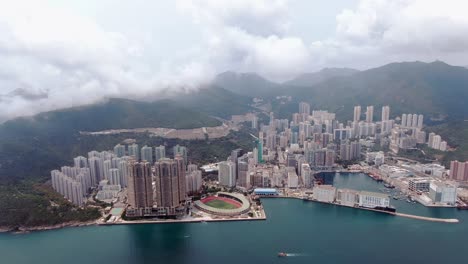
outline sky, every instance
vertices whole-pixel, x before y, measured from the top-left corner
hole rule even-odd
[[[176,0],[172,1],[128,0],[70,0],[14,1],[0,0],[0,122],[22,115],[31,115],[39,112],[93,103],[109,97],[140,98],[155,96],[162,90],[193,90],[209,82],[216,74],[226,71],[255,72],[273,81],[285,81],[305,72],[313,72],[326,67],[348,67],[362,70],[398,61],[430,61],[441,60],[453,65],[468,65],[468,0],[337,0],[330,1],[314,0]]]

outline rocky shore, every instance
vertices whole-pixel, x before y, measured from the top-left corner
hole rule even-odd
[[[42,231],[58,229],[69,227],[78,227],[96,225],[96,221],[91,221],[87,222],[68,222],[55,225],[46,225],[40,226],[26,227],[22,226],[16,227],[0,227],[0,233],[4,233],[7,232],[17,234],[23,234],[32,232],[37,231]]]

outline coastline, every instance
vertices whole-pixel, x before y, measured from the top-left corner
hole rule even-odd
[[[32,232],[45,231],[59,229],[70,227],[79,227],[97,225],[96,221],[81,222],[77,222],[73,221],[75,222],[69,222],[53,225],[45,225],[29,227],[19,226],[21,227],[0,227],[0,233],[25,234]]]

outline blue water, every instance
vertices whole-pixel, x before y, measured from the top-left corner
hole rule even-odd
[[[468,235],[468,211],[459,211],[452,209],[435,210],[398,200],[396,206],[398,210],[417,214],[448,218],[459,218],[462,222],[458,224],[436,223],[398,217],[367,211],[290,199],[263,199],[268,219],[264,221],[180,224],[144,225],[73,228],[19,235],[7,234],[0,234],[0,263],[10,263],[19,264],[26,263],[47,264],[110,263],[114,264],[133,263],[279,263],[423,263],[466,263],[467,257],[463,254],[467,247]],[[382,185],[373,181],[363,174],[341,174],[333,177],[334,186],[377,191]],[[293,254],[285,258],[277,258],[278,251]]]

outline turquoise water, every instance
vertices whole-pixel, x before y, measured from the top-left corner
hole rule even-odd
[[[467,257],[463,254],[467,247],[468,235],[468,211],[459,211],[451,209],[436,210],[400,201],[395,205],[399,211],[409,211],[417,214],[450,218],[455,217],[461,220],[461,224],[450,224],[429,222],[392,216],[373,212],[290,199],[263,199],[268,219],[267,221],[211,223],[147,225],[72,228],[21,235],[0,234],[0,263],[70,264],[95,263],[224,263],[355,263],[447,263],[454,261],[465,264]],[[342,174],[337,176],[331,176],[336,186],[358,189],[377,190],[382,186],[361,174]],[[283,259],[276,256],[281,250],[290,254]]]

